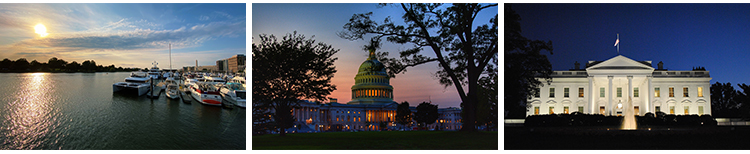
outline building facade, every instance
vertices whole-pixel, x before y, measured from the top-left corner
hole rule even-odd
[[[380,123],[384,123],[386,128],[393,129],[404,128],[409,130],[409,127],[401,126],[395,122],[395,118],[398,104],[393,99],[393,88],[389,83],[390,79],[385,71],[384,65],[375,58],[374,50],[371,50],[369,56],[361,65],[355,78],[355,85],[351,86],[352,94],[352,100],[345,104],[341,104],[334,98],[328,103],[320,104],[308,101],[301,101],[299,108],[293,109],[292,114],[297,119],[295,127],[286,130],[289,131],[310,132],[321,131],[337,131],[356,130],[363,131],[384,129]],[[461,128],[460,117],[461,109],[453,107],[449,108],[438,109],[439,117],[436,122],[427,126],[429,129],[453,130],[457,130]],[[412,107],[412,112],[416,112],[416,108]]]
[[[222,72],[228,72],[237,73],[241,71],[244,72],[246,58],[244,54],[238,54],[226,59],[217,60],[216,63],[216,67],[217,71]]]
[[[657,70],[652,67],[651,61],[636,61],[621,55],[603,61],[589,61],[584,69],[580,69],[577,61],[574,69],[567,71],[555,71],[551,74],[552,80],[550,84],[540,78],[543,84],[529,101],[530,105],[526,115],[553,114],[568,114],[576,111],[587,114],[600,114],[608,116],[616,116],[623,115],[623,111],[627,111],[626,107],[631,107],[636,115],[643,115],[647,113],[663,112],[667,114],[684,115],[698,115],[711,114],[710,84],[711,78],[708,71],[702,70],[678,71],[663,69],[663,63],[659,62]]]

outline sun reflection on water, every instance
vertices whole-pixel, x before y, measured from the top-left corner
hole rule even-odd
[[[2,133],[8,138],[4,141],[7,148],[18,149],[38,149],[40,146],[52,143],[43,143],[46,136],[56,127],[54,123],[57,117],[53,114],[51,104],[54,100],[50,97],[54,87],[49,78],[49,73],[33,73],[31,74],[20,74],[21,82],[16,86],[9,86],[4,88],[16,88],[13,101],[8,107],[10,114],[3,115],[5,120],[10,123],[8,130]]]

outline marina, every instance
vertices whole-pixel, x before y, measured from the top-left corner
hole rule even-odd
[[[102,72],[100,73],[2,73],[0,83],[6,87],[0,89],[0,149],[173,149],[246,149],[246,109],[238,107],[221,107],[201,104],[184,93],[185,87],[176,86],[179,98],[173,99],[166,96],[166,91],[155,85],[160,90],[155,90],[157,97],[148,97],[133,93],[116,92],[117,84],[134,75],[130,72]],[[159,81],[168,89],[176,88]],[[173,83],[185,83],[176,79]]]

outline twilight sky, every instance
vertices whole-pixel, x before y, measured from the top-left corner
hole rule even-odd
[[[172,67],[194,66],[196,59],[202,65],[215,65],[216,60],[228,58],[234,55],[246,53],[246,3],[234,4],[99,4],[0,4],[0,55],[0,59],[5,58],[16,60],[23,57],[30,61],[47,62],[52,56],[70,62],[74,61],[95,60],[97,64],[106,66],[113,64],[118,67],[134,67],[141,68],[150,67],[153,61],[157,61],[160,68],[169,68],[169,43],[172,43]],[[46,27],[48,35],[43,37],[35,32],[36,24],[42,24]]]
[[[331,80],[338,88],[328,97],[338,98],[339,103],[345,103],[351,100],[351,88],[354,84],[354,78],[360,65],[367,57],[367,52],[361,49],[368,41],[362,40],[351,41],[338,37],[336,33],[344,30],[343,27],[354,14],[361,13],[373,12],[372,19],[381,23],[387,16],[391,16],[394,22],[403,22],[401,9],[389,6],[378,8],[376,3],[358,3],[356,4],[252,4],[252,37],[256,37],[260,34],[276,35],[278,38],[294,31],[309,38],[315,35],[314,40],[328,44],[340,50],[335,56],[339,58],[334,64],[338,71]],[[408,100],[411,106],[415,106],[424,101],[432,100],[433,104],[438,104],[439,108],[452,107],[459,107],[461,102],[455,87],[451,86],[446,88],[440,84],[434,74],[439,69],[437,61],[414,67],[408,68],[405,74],[397,74],[395,78],[391,78],[391,84],[394,88],[394,101],[400,103]],[[402,46],[383,40],[383,47],[378,51],[388,51],[390,57],[397,57],[399,51],[411,47],[411,45]],[[475,25],[487,24],[490,18],[498,13],[499,7],[487,9],[480,13],[475,21]],[[429,49],[421,53],[427,56],[434,57],[434,53]],[[259,43],[254,38],[253,43]]]
[[[719,82],[723,83],[730,82],[736,86],[737,83],[750,83],[746,76],[750,76],[748,59],[750,51],[750,4],[512,4],[512,9],[516,11],[522,19],[521,23],[522,35],[530,39],[552,41],[554,47],[553,56],[546,52],[554,70],[564,70],[573,69],[575,60],[584,65],[589,60],[605,60],[617,56],[617,49],[614,45],[618,32],[620,39],[620,54],[638,61],[649,60],[653,61],[652,67],[656,68],[659,61],[664,62],[664,68],[671,70],[690,70],[694,67],[700,66],[704,67],[709,71],[712,78],[711,83]]]

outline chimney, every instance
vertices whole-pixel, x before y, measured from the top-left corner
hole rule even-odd
[[[656,65],[658,65],[658,69],[661,70],[663,70],[663,62],[661,61]]]
[[[580,68],[580,63],[578,63],[577,61],[574,63],[575,67],[574,68],[575,70],[579,70]]]

